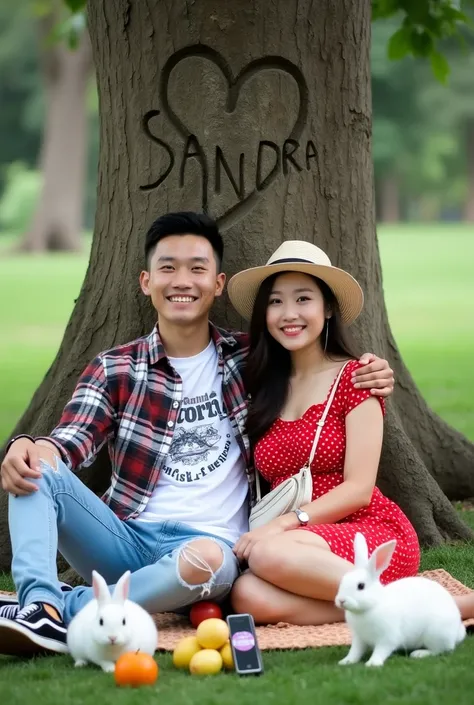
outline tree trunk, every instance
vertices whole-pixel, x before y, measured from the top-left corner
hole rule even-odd
[[[466,158],[467,162],[466,166],[467,170],[467,192],[464,210],[464,220],[471,223],[474,222],[474,121],[468,121],[465,131],[466,141]]]
[[[39,21],[42,71],[45,90],[45,124],[39,164],[42,175],[42,186],[38,202],[29,229],[19,246],[19,250],[35,252],[50,250],[64,250],[77,251],[81,249],[87,150],[87,122],[86,91],[92,68],[92,58],[89,38],[85,32],[77,49],[71,50],[63,42],[48,45],[48,37],[57,17],[52,14]]]
[[[379,196],[380,212],[380,221],[386,223],[398,223],[400,220],[400,202],[399,181],[395,174],[387,174],[380,181],[380,192]]]
[[[453,497],[474,496],[473,472],[474,447],[429,411],[402,361],[390,331],[383,296],[380,260],[374,222],[371,147],[371,109],[369,56],[371,0],[321,0],[317,3],[292,0],[240,0],[235,3],[164,1],[148,3],[114,0],[89,5],[89,23],[99,87],[101,124],[98,207],[91,257],[85,281],[57,357],[15,431],[46,433],[57,420],[80,372],[96,352],[144,334],[154,323],[153,312],[137,287],[146,228],[158,214],[174,209],[208,209],[220,219],[226,243],[225,267],[229,276],[242,267],[263,263],[282,239],[303,238],[323,246],[335,264],[351,271],[366,291],[366,307],[353,331],[361,350],[373,350],[391,360],[397,374],[397,393],[389,403],[379,485],[406,510],[425,546],[448,539],[473,537],[441,490]],[[83,477],[97,491],[106,486],[110,476],[105,454]],[[214,321],[233,327],[242,324],[226,299],[215,305]],[[4,539],[0,565],[7,566],[6,512],[1,510]]]

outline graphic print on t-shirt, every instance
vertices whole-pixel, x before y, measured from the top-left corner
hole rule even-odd
[[[231,435],[227,432],[223,444],[222,423],[228,417],[222,412],[217,394],[212,392],[193,398],[184,398],[178,417],[176,429],[168,456],[174,467],[168,464],[161,470],[164,474],[179,482],[187,483],[194,482],[201,479],[214,471],[226,461],[231,443]],[[197,421],[211,420],[211,423],[204,423],[197,426]],[[193,467],[199,464],[199,468]]]
[[[197,422],[212,417],[220,419],[224,418],[220,408],[216,393],[212,391],[211,395],[206,394],[195,399],[184,399],[178,418],[178,428],[174,436],[169,452],[169,456],[173,462],[181,462],[185,465],[193,465],[208,459],[210,451],[215,448],[221,437],[217,429],[212,423],[197,425]],[[190,429],[182,426],[183,422],[194,424]]]

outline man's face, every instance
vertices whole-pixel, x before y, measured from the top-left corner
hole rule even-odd
[[[203,237],[191,234],[166,236],[156,246],[149,263],[149,271],[142,271],[140,277],[141,288],[145,295],[150,296],[154,307],[161,321],[184,326],[194,324],[207,319],[215,297],[221,295],[225,284],[225,274],[217,272],[217,263],[211,244]]]

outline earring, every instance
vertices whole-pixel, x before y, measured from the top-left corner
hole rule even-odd
[[[329,318],[326,318],[326,326],[325,337],[324,352],[326,352],[327,348],[328,339],[329,325]]]

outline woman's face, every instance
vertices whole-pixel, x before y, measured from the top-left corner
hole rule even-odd
[[[324,329],[326,316],[329,315],[320,289],[312,277],[303,273],[289,272],[278,276],[275,280],[268,301],[266,319],[268,330],[274,339],[290,352],[300,350],[315,343],[320,337]]]

